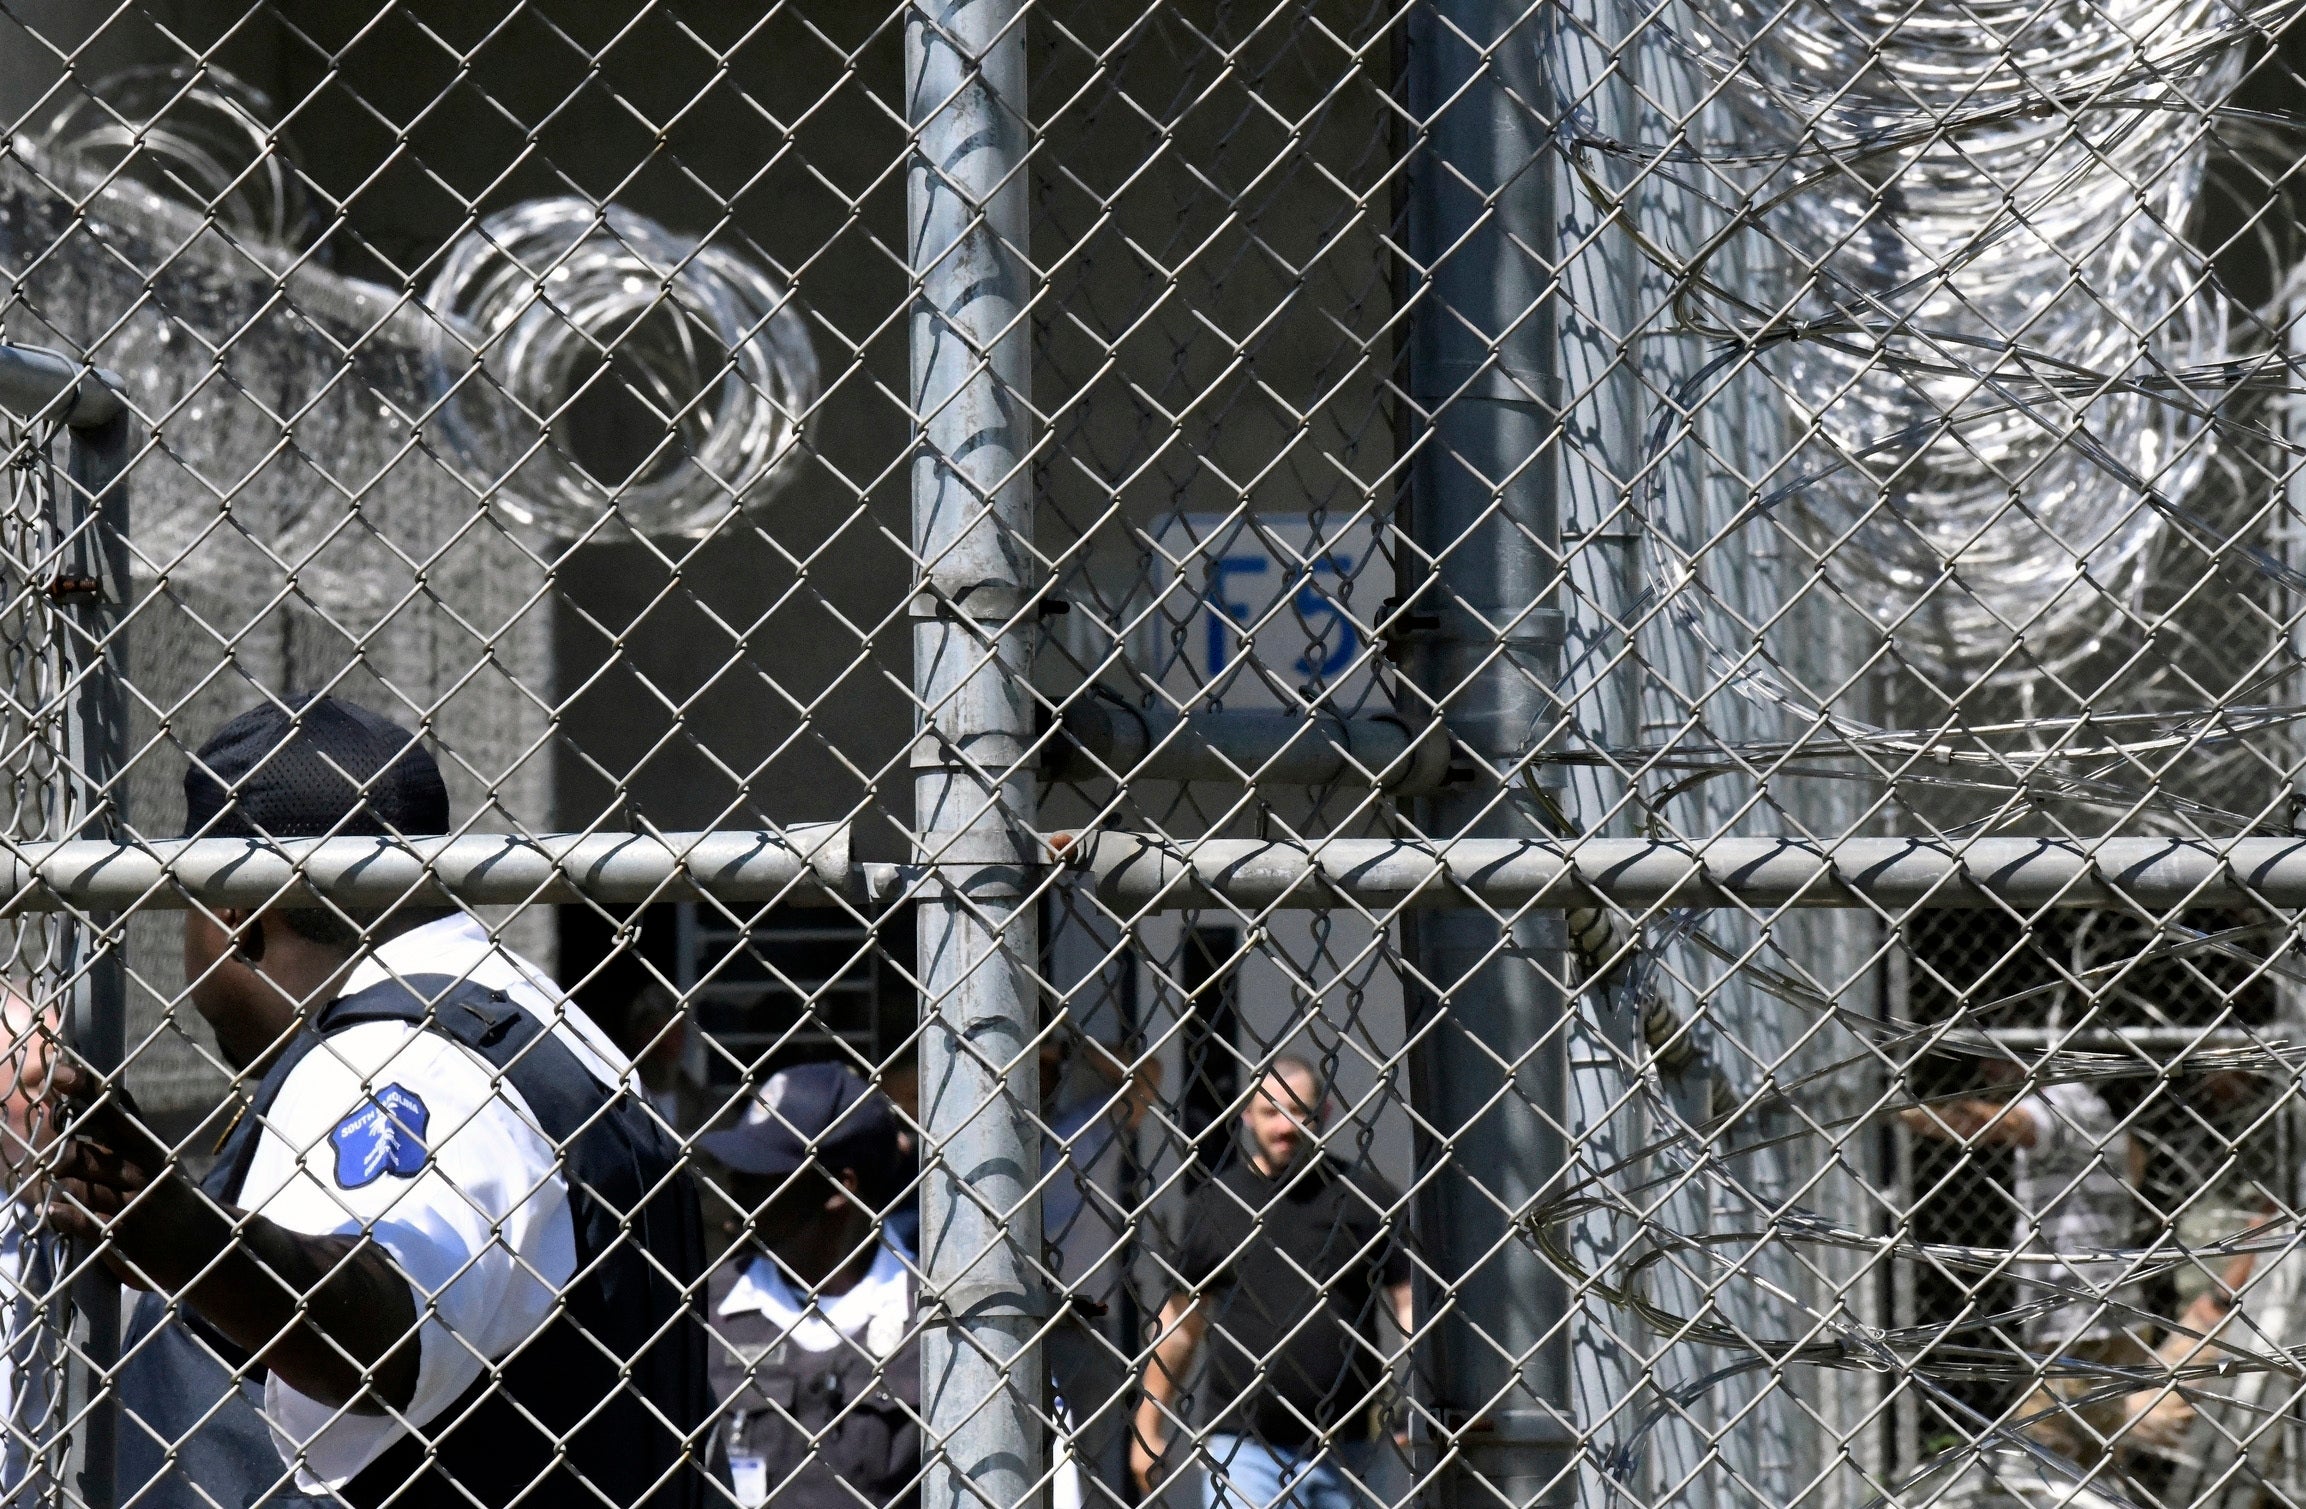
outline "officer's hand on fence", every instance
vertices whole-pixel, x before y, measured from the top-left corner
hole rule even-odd
[[[66,1137],[55,1153],[45,1211],[53,1229],[100,1247],[107,1265],[127,1284],[177,1295],[228,1340],[263,1359],[274,1376],[309,1399],[369,1412],[404,1408],[414,1396],[418,1375],[417,1316],[408,1281],[383,1249],[356,1236],[303,1234],[213,1199],[173,1163],[169,1147],[149,1132],[125,1091],[78,1065],[59,1065],[52,1090],[66,1119]]]
[[[55,1006],[40,1007],[8,981],[0,980],[0,1075],[0,1167],[11,1190],[40,1174],[42,1156],[56,1137],[58,1116],[50,1099],[50,1072],[60,1050],[60,1024]]]
[[[100,1078],[81,1065],[67,1061],[54,1065],[48,1092],[65,1132],[50,1163],[46,1207],[49,1226],[66,1236],[92,1245],[104,1242],[104,1261],[123,1282],[142,1288],[149,1284],[132,1259],[138,1249],[166,1240],[170,1188],[180,1182],[172,1177],[169,1149],[148,1131],[124,1087],[115,1084],[108,1093]]]

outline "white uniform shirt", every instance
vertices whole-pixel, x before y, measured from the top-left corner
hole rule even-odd
[[[894,1356],[911,1329],[912,1317],[906,1265],[899,1253],[885,1241],[878,1246],[868,1272],[848,1290],[810,1304],[788,1284],[772,1259],[753,1257],[716,1310],[722,1316],[758,1311],[781,1329],[794,1345],[811,1352],[828,1352],[847,1339],[859,1343],[875,1358]]]
[[[411,1282],[421,1332],[418,1381],[404,1421],[421,1428],[464,1394],[490,1359],[501,1357],[543,1326],[576,1265],[573,1224],[557,1157],[518,1092],[481,1057],[442,1035],[394,1021],[340,1030],[309,1052],[290,1074],[266,1117],[238,1203],[290,1230],[318,1235],[371,1233]],[[378,947],[347,977],[346,995],[397,976],[448,975],[500,990],[541,1020],[602,1083],[613,1086],[630,1070],[609,1040],[535,968],[492,944],[476,920],[461,914],[408,932]],[[355,1414],[310,1399],[269,1376],[265,1410],[276,1445],[307,1494],[342,1487],[397,1440],[406,1426],[392,1414]]]
[[[2018,1103],[2031,1120],[2034,1144],[2016,1149],[2013,1192],[2019,1208],[2012,1243],[2021,1253],[2054,1255],[2062,1261],[2019,1265],[2021,1301],[2048,1298],[2048,1284],[2073,1292],[2073,1300],[2032,1321],[2026,1329],[2033,1346],[2053,1348],[2112,1338],[2123,1329],[2124,1315],[2083,1296],[2108,1296],[2127,1268],[2123,1259],[2084,1262],[2085,1255],[2126,1247],[2139,1207],[2123,1175],[2124,1136],[2103,1097],[2084,1083],[2056,1083],[2026,1094]]]
[[[823,1297],[812,1306],[786,1282],[773,1260],[753,1257],[715,1311],[721,1316],[757,1311],[779,1327],[793,1344],[811,1353],[828,1351],[847,1340],[880,1360],[894,1355],[910,1333],[914,1321],[905,1260],[899,1251],[884,1239],[866,1276],[844,1293]],[[1070,1448],[1070,1415],[1059,1406],[1067,1427],[1059,1439],[1051,1486],[1050,1509],[1083,1509],[1082,1478]],[[734,1459],[730,1465],[739,1509],[759,1509],[768,1499],[766,1477],[758,1460]]]
[[[11,1434],[0,1450],[0,1488],[13,1488],[20,1476],[13,1461],[17,1433],[37,1430],[38,1422],[18,1415],[19,1354],[24,1339],[40,1319],[35,1296],[28,1292],[27,1273],[33,1266],[28,1260],[34,1239],[28,1236],[21,1202],[9,1200],[5,1216],[0,1216],[0,1417]]]
[[[461,912],[404,933],[376,947],[352,969],[341,992],[350,995],[384,982],[423,974],[448,975],[491,989],[502,990],[529,1013],[550,1026],[560,1040],[604,1085],[617,1086],[633,1071],[631,1063],[608,1036],[537,967],[493,942],[477,919]]]
[[[0,1419],[8,1432],[0,1447],[0,1490],[18,1496],[37,1466],[38,1444],[51,1438],[56,1424],[50,1417],[54,1381],[61,1376],[62,1344],[42,1304],[47,1292],[56,1281],[55,1251],[59,1239],[40,1231],[38,1213],[20,1199],[8,1199],[0,1213]]]

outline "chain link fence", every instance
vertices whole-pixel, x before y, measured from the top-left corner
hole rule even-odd
[[[2306,23],[2292,1],[2054,0],[2041,5],[967,0],[954,4],[36,2],[0,8],[0,417],[10,470],[0,526],[0,1168],[0,1497],[95,1509],[260,1505],[1344,1509],[1640,1506],[2275,1509],[2306,1499],[2306,1148],[2300,358]]]

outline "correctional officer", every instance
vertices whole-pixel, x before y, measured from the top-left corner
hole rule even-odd
[[[739,1509],[861,1509],[918,1504],[921,1461],[916,1277],[874,1216],[893,1185],[900,1156],[895,1118],[887,1100],[839,1064],[817,1063],[780,1070],[764,1082],[735,1127],[700,1138],[700,1145],[727,1167],[730,1194],[746,1216],[746,1238],[712,1279],[708,1292],[712,1388],[722,1407],[714,1431],[715,1467],[723,1463]]]
[[[503,951],[463,912],[398,907],[370,915],[282,904],[186,914],[185,959],[190,994],[247,1095],[207,1181],[196,1186],[140,1126],[123,1092],[70,1065],[54,1076],[76,1119],[59,1160],[49,1219],[81,1240],[103,1240],[112,1270],[141,1289],[121,1375],[121,1499],[160,1509],[250,1505],[329,1493],[355,1506],[697,1506],[705,1485],[688,1467],[709,1411],[701,1331],[687,1318],[687,1291],[706,1268],[695,1193],[670,1144],[622,1083],[627,1070],[605,1038],[532,967]],[[446,833],[450,812],[438,767],[410,732],[352,703],[323,697],[262,705],[227,724],[199,751],[186,778],[187,836],[275,838]]]
[[[2021,1300],[2038,1307],[2024,1325],[2024,1339],[2046,1375],[2038,1376],[2018,1410],[2019,1425],[2030,1438],[2077,1461],[2093,1464],[2113,1448],[2129,1446],[2133,1407],[2121,1394],[2106,1395],[2104,1370],[2145,1368],[2153,1358],[2136,1298],[2122,1282],[2129,1261],[2121,1255],[2146,1210],[2136,1189],[2135,1144],[2120,1120],[2093,1087],[2080,1081],[2025,1085],[2026,1067],[2004,1054],[1989,1052],[1977,1060],[1991,1094],[1905,1108],[1900,1119],[1916,1134],[1969,1147],[2003,1147],[2013,1155],[2012,1192],[2017,1208],[2011,1240]]]

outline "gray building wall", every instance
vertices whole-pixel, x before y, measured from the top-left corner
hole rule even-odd
[[[464,629],[430,601],[407,610],[445,676],[473,660],[502,624],[525,644],[515,673],[537,692],[504,727],[438,728],[449,744],[488,749],[458,793],[467,812],[494,796],[506,810],[479,825],[723,827],[861,815],[859,852],[896,858],[904,841],[884,802],[906,800],[901,758],[912,724],[903,607],[908,583],[901,61],[892,8],[853,0],[803,6],[445,3],[152,4],[121,11],[82,0],[41,0],[0,18],[1,116],[23,137],[119,69],[211,64],[270,94],[318,221],[312,265],[414,304],[449,246],[481,216],[526,198],[573,193],[616,202],[748,257],[790,283],[806,308],[824,385],[808,460],[772,505],[703,541],[614,539],[573,548],[508,531],[495,587],[528,610]],[[1380,242],[1392,212],[1383,11],[1323,0],[1285,26],[1216,0],[1160,8],[1088,0],[1036,9],[1030,39],[1036,126],[1033,247],[1049,296],[1035,312],[1041,550],[1074,606],[1039,673],[1053,693],[1078,684],[1142,612],[1148,525],[1171,512],[1310,514],[1340,532],[1391,499],[1390,274]],[[141,826],[168,831],[183,748],[261,685],[319,685],[350,646],[310,616],[220,613],[207,631],[208,666],[235,663],[144,755],[135,780]],[[1230,791],[1141,792],[1133,817],[1183,834],[1259,821]],[[1272,811],[1314,831],[1370,819],[1364,797],[1276,793]],[[141,1011],[154,1023],[176,981],[162,922],[138,947]],[[612,457],[636,423],[608,389],[577,416],[579,442]],[[143,1062],[203,1098],[201,1053],[181,1033],[149,1047]],[[1044,809],[1052,826],[1089,817],[1099,793],[1055,791]],[[162,422],[164,449],[201,422],[181,407]],[[1391,582],[1364,591],[1339,588],[1366,620]],[[439,444],[437,426],[417,426],[416,451]]]

